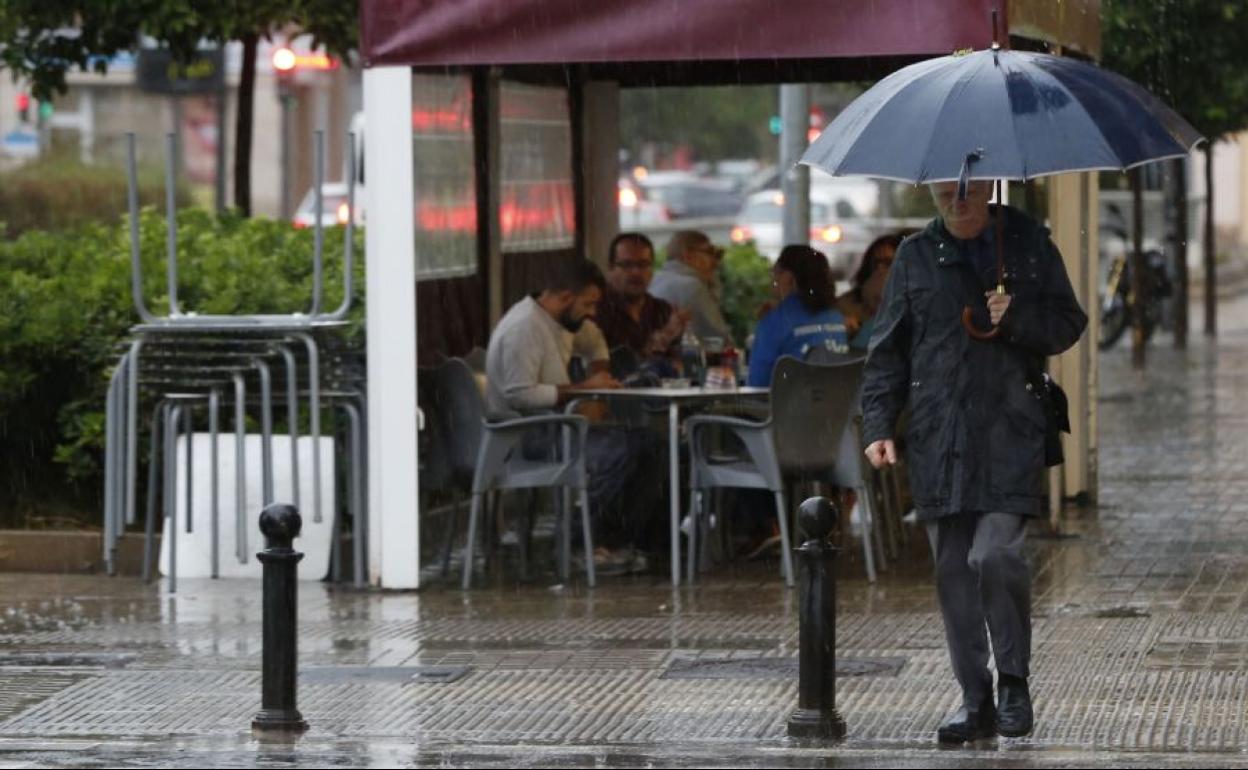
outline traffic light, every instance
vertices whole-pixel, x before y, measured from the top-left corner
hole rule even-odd
[[[16,108],[20,123],[29,123],[29,116],[30,98],[29,94],[23,92],[19,92],[16,97]]]
[[[294,99],[293,80],[298,61],[297,56],[293,50],[284,46],[275,50],[272,57],[272,64],[277,77],[278,98],[284,105]]]
[[[281,47],[274,51],[272,59],[273,67],[280,77],[292,74],[298,62],[297,57],[293,50],[288,47]]]

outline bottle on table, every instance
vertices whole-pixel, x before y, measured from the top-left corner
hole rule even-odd
[[[705,367],[705,354],[700,340],[691,330],[686,329],[681,338],[681,360],[684,377],[690,380],[690,384],[697,385],[702,383]]]

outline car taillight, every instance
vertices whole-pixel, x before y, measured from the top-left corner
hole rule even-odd
[[[305,229],[309,225],[301,220],[293,220],[292,224],[295,229]]]
[[[821,228],[811,228],[810,237],[813,239],[821,240],[828,243],[836,243],[840,242],[843,236],[842,228],[838,225],[832,225]]]
[[[752,237],[752,234],[748,227],[737,226],[732,228],[730,235],[730,239],[735,243],[740,244],[744,243]]]
[[[346,225],[350,218],[350,209],[348,203],[344,202],[337,207],[336,217],[339,225]]]

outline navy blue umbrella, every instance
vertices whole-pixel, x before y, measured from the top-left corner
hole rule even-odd
[[[841,112],[806,151],[800,162],[835,175],[862,175],[916,183],[958,180],[960,197],[968,179],[995,179],[999,188],[1001,179],[1022,180],[1064,172],[1123,170],[1148,162],[1186,156],[1202,138],[1186,121],[1143,88],[1117,74],[1077,60],[1036,53],[1001,50],[995,41],[990,49],[938,58],[911,65],[880,81]],[[1005,294],[1002,217],[996,216],[998,293]],[[976,339],[990,339],[999,333],[999,326],[985,332],[972,326],[973,309],[968,307],[963,311],[963,326]]]
[[[862,175],[917,183],[966,179],[1026,179],[1065,172],[1126,169],[1157,160],[1186,156],[1202,138],[1186,121],[1143,88],[1117,74],[1077,60],[1038,53],[1001,50],[993,49],[932,59],[906,67],[880,81],[841,112],[806,151],[800,162],[835,175]]]

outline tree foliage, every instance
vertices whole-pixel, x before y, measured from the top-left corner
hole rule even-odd
[[[1211,142],[1248,126],[1248,47],[1243,34],[1248,27],[1248,0],[1105,0],[1102,6],[1103,65],[1139,83],[1176,110]]]
[[[770,134],[768,128],[769,118],[778,113],[778,89],[772,86],[728,87],[640,88],[621,90],[620,117],[621,143],[635,158],[640,158],[645,145],[654,145],[663,153],[678,145],[689,146],[697,160],[716,160],[730,158],[766,158],[775,156],[778,139]]]
[[[244,43],[243,75],[239,83],[234,150],[235,205],[245,214],[250,214],[250,173],[256,41],[281,29],[294,28],[309,34],[332,55],[344,58],[357,46],[358,28],[355,4],[325,0],[221,0],[214,2],[195,0],[5,0],[0,5],[0,69],[8,69],[13,76],[29,78],[33,94],[42,101],[67,88],[66,75],[74,69],[106,73],[109,58],[121,52],[136,50],[144,35],[169,50],[176,59],[187,62],[202,43],[221,45],[236,40]]]
[[[73,70],[107,72],[108,57],[138,48],[142,36],[150,37],[182,59],[189,58],[202,42],[221,44],[251,35],[265,37],[288,25],[310,34],[333,55],[343,57],[356,47],[358,31],[355,4],[320,0],[221,0],[214,2],[187,0],[7,0],[0,4],[0,65],[15,75],[31,79],[33,95],[42,100],[66,90],[66,74]]]

